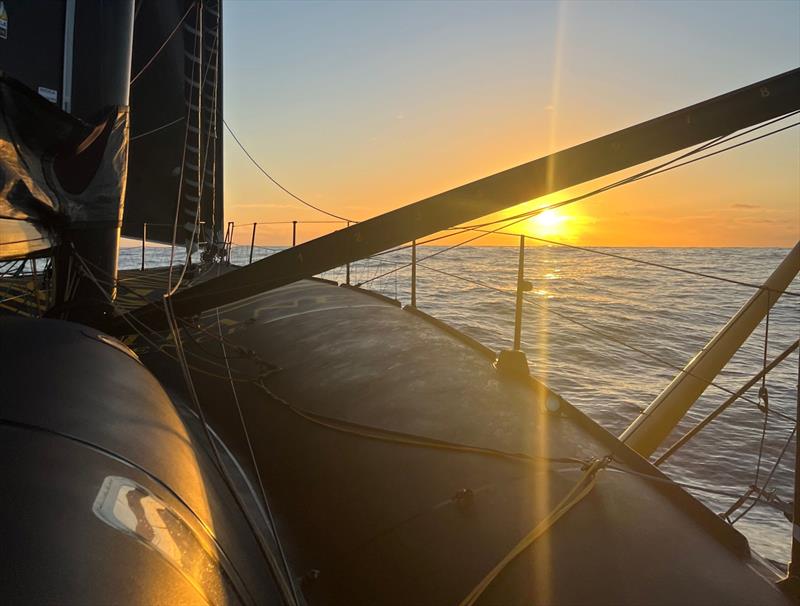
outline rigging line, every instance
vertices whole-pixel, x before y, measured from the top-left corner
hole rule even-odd
[[[155,128],[140,134],[130,137],[131,142],[142,138],[160,131],[169,127],[185,119],[185,115],[180,117],[167,123]]]
[[[764,128],[778,121],[794,115],[800,112],[800,110],[732,135],[722,136],[715,139],[661,164],[610,184],[564,201],[554,203],[502,219],[479,224],[450,228],[461,232],[468,231],[495,224],[504,220],[520,217],[531,217],[546,211],[577,202],[587,198],[635,181],[659,174],[714,155],[777,133],[800,124],[796,123],[726,148],[710,154],[704,155],[689,162],[684,162],[673,166],[669,165],[708,149],[712,148],[759,129]],[[419,246],[449,237],[451,235],[443,235],[416,243]],[[378,253],[378,255],[401,251],[410,248],[410,244]]]
[[[562,201],[543,206],[538,208],[511,216],[482,223],[450,228],[444,231],[459,232],[436,236],[416,243],[417,247],[470,231],[476,231],[481,228],[516,219],[523,220],[562,206],[568,205],[626,184],[647,176],[653,171],[694,153],[697,153],[723,139],[719,137],[711,142],[706,143],[699,147],[676,158],[649,169],[578,196]],[[402,251],[411,248],[414,244],[408,244],[377,253],[373,257]],[[477,239],[473,238],[451,247],[452,249]],[[483,234],[486,235],[498,232],[496,228]],[[520,221],[515,221],[503,227],[508,227]]]
[[[586,466],[589,462],[573,457],[545,457],[515,452],[508,452],[484,447],[474,446],[372,427],[331,418],[301,410],[273,392],[265,385],[263,377],[249,382],[262,389],[271,399],[285,405],[296,414],[312,422],[334,430],[377,440],[429,448],[435,448],[502,458],[531,463],[568,464]],[[165,305],[171,331],[180,330],[177,324],[178,318],[166,306],[170,301],[165,297]],[[197,399],[198,415],[202,417],[202,410]],[[183,358],[187,369],[192,368]],[[209,426],[203,421],[205,431]],[[184,351],[181,340],[180,351]],[[92,273],[84,266],[92,278]],[[224,344],[224,337],[219,341]]]
[[[561,518],[577,505],[591,492],[595,485],[597,473],[608,464],[610,457],[605,457],[592,463],[561,501],[524,537],[496,564],[459,604],[459,606],[473,606],[485,591],[510,563],[555,525]]]
[[[280,589],[285,601],[292,606],[299,606],[291,577],[287,581],[278,571],[274,555],[263,543],[263,538],[257,530],[232,483],[224,466],[217,446],[210,432],[208,422],[196,391],[189,367],[183,354],[183,347],[180,335],[180,328],[176,323],[171,299],[165,295],[163,300],[170,330],[174,340],[179,358],[179,364],[183,372],[185,381],[197,413],[200,419],[206,439],[211,447],[214,462],[223,480],[251,530],[257,539],[256,541],[271,570],[273,578]]]
[[[757,493],[756,498],[744,511],[731,521],[731,525],[733,525],[749,513],[757,503],[761,501],[761,496],[766,490],[786,452],[797,430],[797,425],[795,424],[783,446],[775,462],[762,487],[755,485],[753,487]]]
[[[495,233],[501,229],[509,227],[528,218],[522,217],[512,221],[512,222],[492,230],[477,235],[464,241],[438,251],[417,260],[418,266],[421,262],[442,254],[490,234]],[[411,262],[399,266],[382,274],[373,277],[357,284],[358,287],[406,268],[412,266]],[[510,218],[505,221],[513,219],[514,218]]]
[[[201,207],[205,184],[208,153],[212,133],[216,129],[208,129],[206,144],[203,151],[202,139],[204,106],[202,100],[211,65],[210,60],[206,65],[205,72],[201,74],[197,89],[198,141],[197,159],[198,163],[198,193],[193,227],[189,243],[186,249],[187,261],[190,256],[201,222]],[[204,46],[203,41],[202,11],[198,11],[197,26],[195,37],[196,42],[195,46],[200,48],[198,56],[202,59]],[[189,265],[188,261],[182,267],[181,274],[176,285],[172,287],[172,274],[170,270],[170,280],[169,297],[178,290],[184,278]],[[209,54],[215,55],[218,62],[218,54],[216,50],[218,45],[220,24],[218,19],[214,32],[215,36]],[[213,101],[214,108],[213,113],[216,126],[218,79],[215,74]],[[192,74],[192,81],[194,84],[194,74],[195,66],[193,61]],[[181,199],[179,195],[178,207],[180,207]],[[216,160],[216,146],[214,156]],[[176,207],[176,217],[178,212]]]
[[[163,339],[162,335],[139,320],[124,313],[121,316],[137,335],[147,342],[155,351],[161,353],[172,360],[178,362],[178,358],[168,353],[164,348],[165,343],[159,344],[150,339],[142,330],[147,330],[158,338]],[[73,253],[83,268],[83,273],[100,289],[100,284],[93,272],[89,267],[90,262],[73,249]],[[225,380],[226,376],[220,375],[196,366],[189,364],[190,369],[205,375]],[[223,365],[195,353],[193,355],[199,360],[213,366],[223,367]],[[149,305],[155,306],[154,302],[147,299],[126,285],[121,285],[143,300]],[[240,382],[253,382],[257,377],[245,375],[234,380]],[[109,303],[115,310],[119,311],[118,305],[106,292],[102,291]],[[185,320],[177,318],[188,330],[189,323]],[[133,321],[141,325],[142,329],[137,328]],[[101,271],[97,268],[100,274],[111,275]]]
[[[674,443],[662,454],[658,458],[653,464],[658,466],[671,456],[692,438],[696,435],[718,416],[739,399],[740,395],[745,393],[755,385],[761,377],[762,373],[769,372],[777,366],[787,357],[798,348],[800,344],[800,340],[797,340],[786,349],[768,365],[747,382],[735,394],[731,396],[710,413],[702,420]],[[796,423],[796,420],[786,415],[789,420]]]
[[[728,491],[724,491],[700,485],[676,481],[670,478],[664,478],[657,476],[620,467],[609,465],[606,469],[609,471],[613,471],[646,479],[651,481],[665,484],[669,486],[675,486],[707,493],[730,498],[738,499],[741,495]]]
[[[290,196],[304,205],[317,211],[327,216],[346,222],[356,223],[358,222],[325,210],[307,201],[290,191],[269,174],[254,158],[247,150],[230,127],[226,120],[223,119],[223,124],[237,144],[257,169],[269,179],[275,185]]]
[[[658,166],[652,168],[587,193],[567,200],[553,203],[515,216],[534,215],[549,210],[572,204],[579,201],[614,188],[670,171],[739,147],[781,132],[790,128],[800,125],[800,122],[797,122],[724,148],[677,164],[672,163],[712,148],[741,135],[738,134],[729,138],[722,137]],[[772,123],[771,122],[758,126],[761,128]],[[481,225],[476,226],[466,226],[467,230]],[[751,132],[755,129],[751,129],[742,134]]]
[[[687,162],[670,167],[674,163],[755,131],[769,126],[777,122],[800,113],[800,109],[780,117],[755,126],[738,133],[718,137],[665,162],[582,195],[505,218],[508,219],[524,216],[534,216],[542,212],[579,201],[589,197],[632,182],[670,170],[689,163]],[[449,229],[455,230],[466,231],[495,224],[505,219],[499,219],[494,221]],[[740,144],[748,143],[797,125],[793,124],[787,127],[773,131],[761,137],[753,138]],[[418,246],[449,237],[448,234],[417,243]],[[386,254],[409,248],[410,244],[377,254]],[[708,154],[694,160],[698,160],[715,154]],[[726,151],[739,145],[720,150]]]
[[[184,143],[182,153],[181,167],[179,175],[179,181],[174,219],[172,227],[172,237],[168,277],[168,286],[167,291],[171,290],[173,282],[173,269],[177,236],[177,232],[183,193],[183,185],[189,134],[190,120],[187,116],[185,127]],[[195,26],[195,56],[198,47],[198,43],[200,28],[200,19],[201,11],[198,9],[196,13]],[[194,83],[196,62],[192,61],[191,81]],[[198,115],[198,132],[200,132],[201,125],[201,116]]]
[[[250,436],[232,375],[223,338],[221,322],[218,309],[216,309],[216,318],[220,339],[220,345],[224,356],[232,393],[239,418],[256,476],[268,521],[271,527],[286,576],[292,589],[296,602],[300,603],[294,580],[278,531],[277,526],[266,493]]]
[[[192,9],[197,6],[197,2],[193,2],[188,8],[184,14],[170,34],[150,59],[130,81],[131,87],[137,79],[144,73],[160,54],[173,37],[188,16]]]
[[[766,436],[770,410],[769,403],[769,398],[766,385],[767,374],[766,371],[769,340],[770,312],[770,296],[767,292],[767,312],[765,322],[765,329],[763,353],[762,374],[761,385],[758,396],[759,398],[759,404],[763,401],[764,406],[763,408],[764,416],[755,474],[754,485],[757,486],[761,469],[764,443]]]
[[[523,235],[527,238],[532,240],[569,248],[604,256],[616,258],[627,261],[705,278],[730,283],[735,285],[757,289],[764,289],[763,285],[754,284],[720,276],[708,274],[683,268],[671,266],[659,263],[592,248],[588,248],[538,237],[523,234],[508,232],[496,232],[499,234],[518,237]],[[767,288],[767,290],[784,295],[795,296],[800,296],[800,293],[787,290],[782,290]]]
[[[530,455],[523,452],[512,452],[454,442],[403,432],[385,429],[330,417],[305,410],[294,405],[271,390],[262,379],[253,383],[264,391],[269,398],[287,407],[291,412],[308,421],[334,431],[355,435],[362,438],[410,446],[435,449],[487,456],[527,463],[567,464],[585,466],[587,461],[572,457],[546,457],[538,455]]]
[[[690,376],[731,395],[736,395],[736,393],[715,382],[698,376],[685,369],[649,352],[597,329],[579,320],[574,319],[568,315],[543,306],[536,302],[526,298],[524,302],[546,311],[568,322],[578,325],[592,333],[623,346],[658,362],[668,368]],[[514,296],[514,292],[495,287],[481,281],[463,277],[452,273],[419,263],[417,265],[438,273],[501,293]],[[757,406],[756,402],[740,394],[741,399]]]
[[[527,218],[549,210],[570,204],[623,185],[691,163],[686,162],[665,168],[661,168],[681,159],[723,142],[725,137],[720,137],[663,164],[641,172],[636,175],[629,177],[579,196],[516,215],[484,224],[454,228],[462,231],[477,231],[477,228],[513,219],[519,219],[502,227],[509,227]],[[694,162],[768,136],[798,125],[800,123],[796,123],[759,136],[702,156],[690,161]],[[486,235],[498,232],[501,228],[484,232],[479,235],[422,258],[422,261],[459,247]],[[410,266],[411,262],[362,282],[358,286],[368,283]],[[410,248],[413,245],[406,245],[373,255],[374,257]],[[417,246],[448,237],[453,234],[447,234],[421,242],[417,242]]]
[[[187,247],[187,261],[183,266],[178,281],[173,288],[172,283],[172,273],[170,269],[168,296],[172,296],[179,288],[184,278],[189,265],[188,260],[194,245],[195,238],[199,229],[201,212],[201,204],[206,176],[205,171],[212,131],[208,129],[205,151],[203,151],[202,141],[203,119],[203,107],[202,98],[211,63],[207,63],[205,73],[201,77],[198,88],[198,107],[197,111],[198,119],[198,199],[196,204],[194,225],[189,243]],[[198,10],[198,32],[195,37],[196,41],[196,47],[199,46],[201,55],[203,47],[202,34],[202,14]],[[219,78],[214,79],[214,114],[216,115],[217,92]],[[219,23],[217,23],[214,42],[212,46],[212,53],[216,49],[219,38]],[[181,198],[179,194],[176,220],[181,204]],[[194,63],[193,61],[192,74],[192,80],[194,83]],[[175,243],[175,228],[173,234],[173,248]],[[188,136],[185,144],[188,145]],[[187,122],[187,134],[188,132],[188,120]]]

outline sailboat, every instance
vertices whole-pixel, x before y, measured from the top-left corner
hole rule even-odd
[[[4,604],[253,604],[324,605],[671,604],[782,605],[798,600],[799,540],[786,577],[751,549],[745,537],[654,466],[650,457],[799,271],[800,245],[622,436],[613,436],[530,373],[520,346],[498,353],[426,313],[363,288],[316,278],[321,273],[400,246],[416,252],[415,241],[520,203],[691,148],[691,152],[800,110],[800,70],[793,70],[544,157],[333,232],[239,268],[230,262],[222,193],[222,3],[218,0],[4,2],[0,7],[0,257],[3,269],[0,333],[1,575]],[[165,243],[186,254],[166,267],[117,272],[120,236]],[[521,263],[516,297],[526,289]]]

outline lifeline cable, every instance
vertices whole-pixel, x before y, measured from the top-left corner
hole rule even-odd
[[[590,326],[565,314],[549,309],[549,313],[575,324],[591,332],[641,354],[683,374],[687,374],[730,395],[737,395],[735,392],[721,385],[698,376],[683,368],[622,340]],[[514,296],[513,292],[495,287],[480,281],[467,278],[429,266],[418,263],[421,267],[439,273],[501,293]],[[757,405],[755,401],[741,394],[739,398],[752,404]],[[529,299],[524,299],[525,303],[541,308],[539,304]]]

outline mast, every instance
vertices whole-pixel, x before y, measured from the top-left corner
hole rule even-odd
[[[93,157],[103,154],[105,145],[121,120],[127,121],[133,28],[134,0],[120,0],[105,3],[101,0],[84,0],[78,3],[68,2],[66,8],[63,86],[63,107],[73,115],[91,124],[99,124],[98,128],[67,157],[56,161],[56,170],[64,190],[77,195],[85,191],[95,175]],[[106,197],[85,200],[85,207],[95,209],[91,212],[76,211],[59,235],[62,242],[56,254],[56,305],[69,304],[68,318],[88,319],[96,315],[98,302],[104,307],[107,296],[114,297],[125,186],[123,181],[119,200]],[[76,271],[72,258],[76,253],[96,269],[96,282]],[[122,144],[125,164],[127,164],[127,132]],[[77,280],[74,291],[67,292],[67,283],[73,279]]]

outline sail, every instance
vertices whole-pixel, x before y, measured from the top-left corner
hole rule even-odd
[[[22,258],[49,250],[63,239],[72,243],[74,231],[114,231],[118,224],[120,204],[123,199],[127,156],[128,108],[111,107],[102,121],[94,127],[66,113],[20,82],[0,74],[0,259]]]
[[[140,0],[136,5],[130,95],[131,129],[127,194],[123,220],[122,236],[142,238],[146,222],[146,239],[167,243],[173,241],[173,225],[177,222],[176,243],[196,246],[199,240],[218,242],[222,240],[223,209],[222,204],[222,147],[221,6],[220,0],[207,0],[201,4],[185,0],[166,0],[151,2]],[[193,238],[196,226],[201,226],[197,237]]]
[[[119,2],[103,7],[97,4],[56,1],[45,4],[0,2],[0,258],[16,258],[45,253],[61,242],[74,244],[79,232],[116,235],[121,201],[124,195],[127,148],[127,99],[133,3]],[[97,253],[110,258],[117,245]],[[101,83],[96,80],[97,72],[108,75]],[[86,34],[103,30],[104,36]]]

